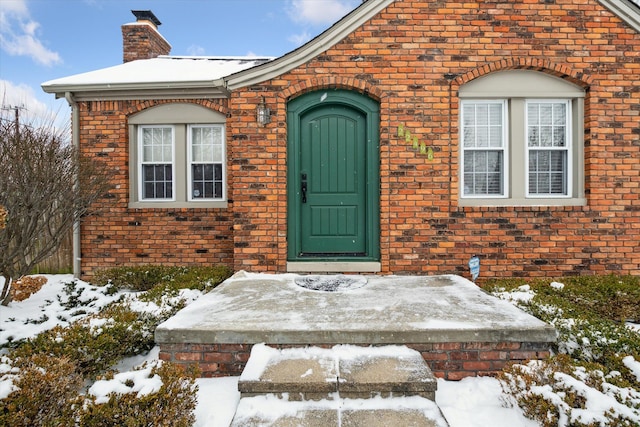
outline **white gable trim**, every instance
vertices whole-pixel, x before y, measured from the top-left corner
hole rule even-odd
[[[366,0],[361,5],[324,32],[303,46],[269,63],[236,73],[224,78],[224,82],[228,90],[233,90],[262,82],[279,76],[305,63],[334,46],[356,30],[368,20],[395,1],[396,0]]]
[[[638,32],[640,32],[640,3],[634,3],[630,0],[597,0],[604,6]]]

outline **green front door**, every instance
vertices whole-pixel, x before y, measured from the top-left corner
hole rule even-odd
[[[300,137],[300,231],[301,244],[299,256],[366,256],[365,224],[366,220],[366,203],[365,123],[364,116],[351,108],[340,106],[322,105],[301,116]]]
[[[379,255],[378,216],[378,151],[377,136],[371,137],[372,129],[378,130],[368,122],[376,118],[360,105],[351,103],[353,94],[345,91],[334,91],[311,94],[291,103],[289,116],[296,125],[289,124],[290,135],[289,144],[289,254],[289,260],[347,260],[376,259]],[[303,104],[305,108],[294,108]]]

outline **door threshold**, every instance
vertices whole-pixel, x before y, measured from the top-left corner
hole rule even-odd
[[[379,262],[358,261],[354,262],[333,262],[311,261],[309,262],[287,262],[287,272],[300,273],[377,273],[381,271],[381,263]]]

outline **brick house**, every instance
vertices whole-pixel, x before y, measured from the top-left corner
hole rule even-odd
[[[76,237],[76,273],[89,277],[96,269],[121,265],[156,264],[174,265],[219,264],[257,272],[371,272],[403,274],[466,273],[469,257],[480,256],[483,276],[549,276],[608,273],[640,275],[640,6],[629,0],[536,0],[459,2],[396,0],[368,0],[309,43],[279,58],[207,58],[169,57],[170,45],[158,32],[159,22],[151,12],[135,11],[138,21],[123,26],[125,64],[43,83],[44,91],[66,98],[72,107],[74,144],[110,167],[114,188],[100,203],[103,213],[84,220]]]

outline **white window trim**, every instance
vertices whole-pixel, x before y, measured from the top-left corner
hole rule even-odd
[[[144,202],[158,203],[167,202],[172,202],[176,200],[176,157],[175,148],[176,144],[175,137],[175,127],[170,125],[142,125],[138,127],[138,149],[137,166],[139,179],[138,180],[138,192],[140,200]],[[143,198],[144,191],[143,190],[144,183],[143,174],[143,169],[144,165],[153,164],[167,164],[164,162],[160,163],[144,162],[143,149],[144,151],[143,136],[144,129],[171,129],[171,160],[172,182],[172,198]]]
[[[223,201],[227,199],[226,193],[227,189],[226,174],[226,139],[225,126],[221,124],[191,124],[187,126],[187,167],[187,198],[189,202],[198,203],[217,201]],[[194,163],[192,158],[193,154],[192,145],[192,134],[191,129],[201,127],[209,127],[221,129],[222,149],[222,198],[194,198],[193,195],[192,166]]]
[[[461,107],[465,104],[471,103],[474,104],[502,104],[502,138],[503,146],[500,148],[493,147],[479,148],[464,148],[464,125],[463,108],[461,108],[460,144],[462,153],[461,160],[461,198],[470,199],[506,199],[509,197],[510,185],[510,167],[509,163],[510,153],[510,142],[508,136],[509,125],[508,116],[508,104],[506,100],[486,99],[477,99],[472,100],[465,100],[461,102]],[[465,152],[470,151],[499,151],[502,150],[503,157],[502,194],[498,195],[464,195],[464,168]]]
[[[571,107],[571,100],[565,99],[525,99],[525,117],[524,136],[526,156],[525,162],[526,172],[525,182],[526,188],[526,197],[534,199],[567,199],[572,198],[573,178],[573,136],[572,131],[573,125],[572,121],[573,113]],[[565,130],[566,146],[561,148],[557,147],[531,148],[528,144],[527,132],[528,128],[528,103],[546,103],[553,104],[564,103],[566,106],[566,115]],[[566,181],[566,188],[567,194],[531,194],[529,187],[530,170],[529,165],[529,156],[531,151],[562,151],[566,152],[567,160]]]

